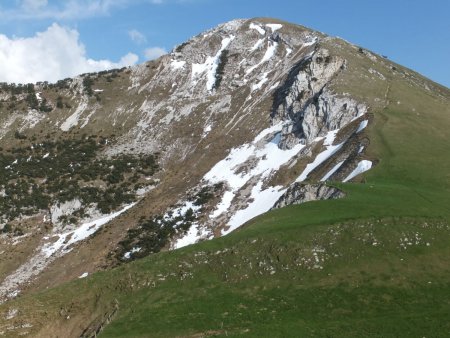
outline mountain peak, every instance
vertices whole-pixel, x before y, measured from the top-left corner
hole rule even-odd
[[[386,140],[373,142],[374,132],[397,114],[406,114],[406,120],[427,114],[427,106],[443,108],[439,102],[449,102],[449,92],[415,73],[360,47],[306,28],[270,18],[232,20],[198,35],[175,48],[170,54],[138,66],[105,72],[86,74],[54,84],[43,83],[29,86],[0,85],[0,145],[4,151],[0,160],[0,194],[1,220],[10,239],[16,231],[25,234],[15,241],[3,240],[0,251],[24,253],[6,267],[0,290],[0,298],[14,297],[28,287],[39,289],[82,276],[88,272],[119,264],[161,251],[174,249],[230,233],[251,219],[273,208],[315,200],[344,197],[345,193],[339,189],[325,186],[327,182],[361,182],[378,170],[382,151],[378,147]],[[398,120],[395,129],[404,126]]]

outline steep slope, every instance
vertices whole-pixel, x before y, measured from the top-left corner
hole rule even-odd
[[[255,216],[269,210],[294,181],[300,182],[319,174],[329,180],[345,180],[370,167],[373,161],[364,158],[364,148],[367,142],[363,132],[370,118],[368,103],[331,89],[332,83],[346,67],[346,60],[337,54],[332,55],[321,44],[332,40],[308,29],[273,20],[257,19],[232,21],[191,39],[160,60],[132,68],[63,80],[54,85],[41,84],[18,87],[4,85],[3,93],[7,108],[2,116],[4,124],[2,141],[7,151],[4,157],[4,200],[13,195],[22,196],[19,203],[4,203],[4,224],[22,236],[19,240],[27,250],[6,269],[4,282],[0,287],[2,297],[15,294],[38,275],[45,273],[34,285],[40,287],[53,285],[54,281],[70,279],[120,260],[128,260],[167,248],[175,248],[228,233]],[[72,252],[73,246],[98,230],[101,223],[126,210],[138,199],[140,204],[122,216],[123,221],[106,234],[97,232],[92,244],[78,246],[77,259]],[[23,219],[30,216],[35,219],[27,232],[22,225]],[[157,158],[160,171],[154,165]],[[21,189],[15,187],[18,178]],[[30,174],[30,168],[39,168]]]
[[[37,157],[47,168],[71,176],[55,166],[64,153],[62,142],[89,159],[65,158],[69,167],[80,163],[100,173],[92,177],[74,168],[78,185],[70,189],[71,199],[64,198],[50,187],[42,192],[48,204],[34,209],[30,216],[5,213],[10,228],[24,231],[11,242],[12,234],[3,235],[4,247],[14,261],[2,266],[2,297],[15,297],[19,291],[30,295],[4,304],[4,332],[53,334],[69,332],[91,334],[117,314],[118,318],[107,334],[121,336],[120,326],[131,320],[138,336],[151,329],[156,335],[219,334],[247,332],[258,334],[257,319],[230,319],[224,332],[213,319],[200,314],[217,299],[224,303],[220,308],[226,314],[240,304],[224,304],[227,296],[238,297],[235,287],[267,287],[276,299],[299,278],[306,289],[323,284],[331,291],[339,283],[369,283],[370,287],[392,288],[404,274],[412,278],[430,258],[429,275],[416,277],[421,286],[429,276],[443,282],[448,271],[438,271],[447,248],[440,239],[447,235],[449,215],[450,165],[447,155],[450,91],[363,49],[307,29],[272,19],[235,20],[195,37],[156,62],[107,74],[90,74],[54,85],[37,84],[40,109],[55,104],[54,109],[44,114],[36,110],[20,113],[29,104],[31,89],[14,100],[17,107],[2,114],[5,173],[11,173],[3,189],[20,182],[27,191],[20,165]],[[34,298],[33,292],[114,264],[229,233],[256,216],[274,207],[346,195],[342,199],[281,209],[254,221],[252,226],[217,241],[174,252],[160,254],[82,282],[66,285]],[[182,303],[198,308],[201,324],[193,330],[186,312],[179,312],[177,329],[169,330],[176,323],[170,319],[166,328],[151,326],[140,316],[147,311],[166,313]],[[187,294],[179,294],[177,302],[169,295],[182,285],[200,297],[205,286],[210,285],[210,296],[202,296],[203,304],[196,303]],[[404,254],[414,262],[409,271],[390,260],[411,244],[420,248]],[[112,196],[107,200],[87,198],[86,187]],[[346,229],[335,247],[324,242],[338,229]],[[360,178],[372,165],[377,165],[363,176],[367,184],[338,184]],[[370,281],[379,273],[396,275],[392,280]],[[96,292],[87,291],[79,300],[72,299],[88,283]],[[33,184],[48,182],[49,174],[37,173]],[[44,303],[48,313],[35,312],[36,301]],[[280,321],[298,328],[300,324],[289,316]],[[333,180],[335,188],[309,183]],[[361,259],[354,264],[345,265],[355,252]],[[373,273],[365,268],[374,261],[378,267]],[[138,319],[126,309],[132,305],[137,309]],[[389,288],[388,297],[398,298],[397,291]],[[354,277],[360,270],[369,275],[365,278]],[[386,251],[382,256],[377,250],[379,242]],[[438,158],[440,167],[428,170]],[[152,302],[134,302],[151,296]],[[11,94],[5,93],[3,98],[11,103]],[[265,297],[257,290],[252,297]],[[249,266],[259,266],[248,275]],[[56,321],[44,324],[46,316]],[[386,303],[377,310],[390,309]],[[338,259],[322,260],[321,255]],[[352,286],[343,293],[353,294]],[[85,215],[75,212],[88,209]]]

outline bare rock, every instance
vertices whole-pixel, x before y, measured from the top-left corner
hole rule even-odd
[[[274,205],[272,208],[273,209],[281,208],[290,205],[296,204],[300,204],[311,201],[333,199],[341,198],[345,196],[344,192],[334,187],[331,187],[324,184],[302,184],[298,182],[293,183]]]

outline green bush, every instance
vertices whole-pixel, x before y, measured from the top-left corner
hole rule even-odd
[[[8,197],[0,197],[0,212],[6,220],[10,221],[21,215],[31,215],[46,209],[58,202],[62,203],[76,198],[80,200],[84,206],[97,204],[98,209],[104,213],[108,213],[118,208],[122,205],[130,203],[136,200],[134,185],[144,186],[142,182],[148,182],[143,178],[153,174],[158,168],[156,155],[119,155],[112,158],[99,158],[98,154],[105,147],[106,143],[102,138],[83,136],[83,139],[70,139],[53,142],[48,140],[28,147],[18,147],[0,153],[0,188],[4,189]],[[27,138],[16,130],[15,137],[21,139]],[[84,217],[82,212],[72,215],[78,218]]]

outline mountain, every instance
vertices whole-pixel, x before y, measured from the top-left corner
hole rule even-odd
[[[248,334],[254,336],[341,336],[432,335],[450,330],[444,315],[448,312],[449,272],[445,264],[448,255],[450,172],[448,152],[450,119],[450,90],[365,49],[309,29],[271,18],[229,21],[176,47],[170,54],[138,66],[66,79],[53,84],[15,85],[1,83],[0,176],[2,234],[0,238],[0,332],[8,336],[94,336],[101,331],[104,336],[200,336]]]

